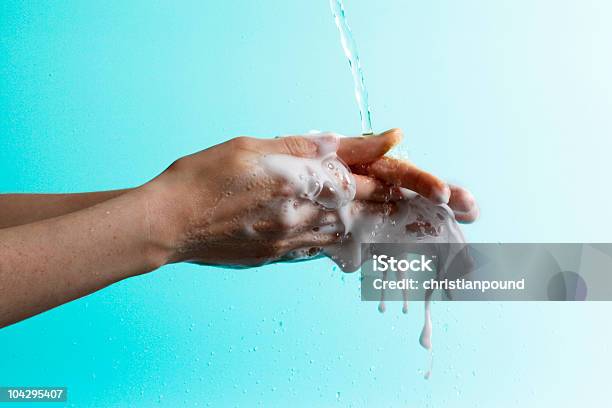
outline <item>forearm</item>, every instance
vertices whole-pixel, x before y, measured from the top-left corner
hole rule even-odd
[[[147,186],[82,210],[54,218],[17,227],[0,230],[0,327],[10,324],[95,291],[123,279],[153,270],[165,263],[168,255],[166,242],[151,233],[152,219],[159,211],[151,206],[157,202],[152,191]]]
[[[6,194],[0,195],[0,229],[22,225],[55,217],[81,210],[111,199],[130,191],[130,189],[70,194]]]

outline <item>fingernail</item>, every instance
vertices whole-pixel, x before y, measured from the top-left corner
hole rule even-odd
[[[397,128],[393,128],[379,134],[378,136],[383,137],[388,137],[393,134],[393,138],[390,142],[390,147],[396,146],[396,145],[400,143],[403,137],[403,132],[401,129]]]
[[[379,134],[380,135],[384,135],[390,133],[396,133],[401,135],[404,132],[399,128],[391,128]]]

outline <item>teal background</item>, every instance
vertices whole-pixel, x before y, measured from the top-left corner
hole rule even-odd
[[[236,271],[180,264],[129,280],[0,331],[0,385],[56,385],[69,387],[69,406],[88,407],[208,406],[321,407],[334,406],[481,407],[604,406],[608,400],[608,368],[612,360],[609,304],[507,303],[434,303],[434,373],[428,382],[421,377],[428,358],[417,342],[422,322],[422,303],[413,303],[407,316],[395,304],[382,316],[374,303],[359,302],[358,275],[343,275],[327,260]],[[0,2],[0,192],[68,192],[121,188],[145,183],[176,158],[239,135],[270,136],[319,129],[355,134],[360,128],[349,72],[326,1],[224,1],[78,1]],[[360,50],[369,91],[375,130],[401,126],[407,133],[399,152],[425,168],[473,190],[483,211],[479,222],[464,229],[472,242],[610,242],[612,191],[609,186],[612,121],[612,52],[612,2],[591,0],[346,1],[347,13]]]

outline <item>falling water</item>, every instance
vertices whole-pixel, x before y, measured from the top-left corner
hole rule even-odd
[[[346,18],[343,2],[342,0],[330,0],[330,6],[335,22],[340,34],[341,43],[344,53],[348,59],[353,79],[355,96],[360,112],[362,134],[367,135],[372,134],[371,115],[368,100],[368,95],[360,62],[357,46]]]

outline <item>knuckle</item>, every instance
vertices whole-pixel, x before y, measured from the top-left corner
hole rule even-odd
[[[245,136],[240,136],[228,141],[230,149],[226,150],[223,159],[224,165],[229,166],[240,171],[245,171],[252,167],[253,162],[252,160],[253,156],[258,150],[257,143],[258,139]]]
[[[294,187],[290,184],[283,180],[276,186],[274,193],[275,197],[286,198],[290,198],[294,196],[295,196],[296,192]]]
[[[313,141],[303,137],[295,136],[289,136],[281,139],[284,144],[285,150],[289,152],[291,155],[308,157],[313,156],[317,153],[317,145]]]
[[[274,231],[274,227],[273,223],[267,220],[259,220],[252,224],[252,226],[253,230],[258,233],[266,233],[272,231]]]
[[[174,173],[180,171],[184,166],[185,160],[187,159],[183,158],[178,158],[180,159],[177,159],[173,162],[168,167],[166,171]]]
[[[245,149],[250,148],[253,144],[253,138],[245,136],[240,136],[230,140],[230,143],[232,147],[239,149]]]
[[[290,230],[296,227],[297,225],[296,220],[295,222],[294,217],[287,217],[283,215],[278,215],[275,221],[282,231],[285,231]]]

